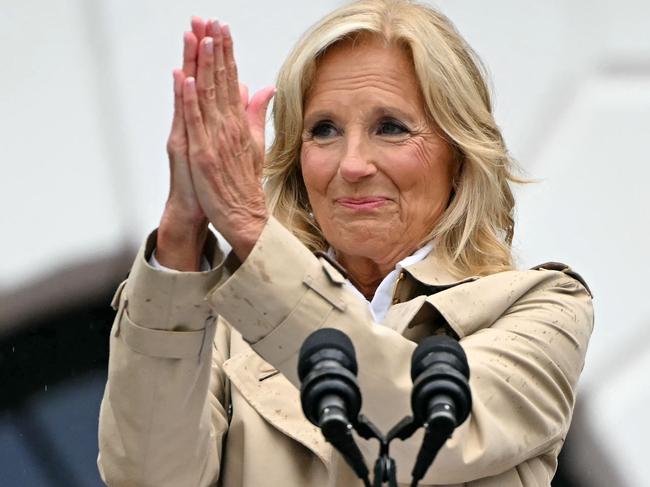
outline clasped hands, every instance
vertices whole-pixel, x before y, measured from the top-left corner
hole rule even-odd
[[[161,265],[183,271],[197,271],[210,222],[231,245],[238,258],[242,261],[247,257],[260,235],[268,217],[262,183],[262,170],[265,149],[264,140],[265,118],[268,105],[275,92],[273,87],[263,88],[249,99],[247,87],[239,84],[230,28],[215,21],[194,17],[191,22],[192,31],[184,33],[183,68],[174,70],[174,112],[172,126],[167,145],[171,175],[169,195],[158,231],[156,255]]]

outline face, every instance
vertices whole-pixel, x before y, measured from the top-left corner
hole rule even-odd
[[[319,63],[314,82],[305,102],[303,139],[301,151],[301,168],[313,213],[326,239],[336,250],[338,259],[365,257],[379,264],[392,264],[412,253],[433,228],[445,209],[450,197],[454,168],[452,148],[427,120],[424,104],[410,56],[402,47],[386,45],[380,40],[366,40],[359,44],[345,43],[331,48]]]

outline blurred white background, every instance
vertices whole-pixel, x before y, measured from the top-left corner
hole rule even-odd
[[[157,226],[166,196],[168,176],[165,145],[172,109],[172,69],[180,65],[183,32],[192,14],[216,18],[232,25],[241,79],[254,90],[272,83],[291,46],[310,24],[343,2],[291,0],[269,1],[75,0],[23,1],[4,1],[0,10],[0,57],[4,69],[0,81],[0,207],[1,248],[0,271],[0,332],[62,300],[81,300],[136,248],[147,233]],[[522,268],[550,260],[567,262],[585,277],[595,295],[596,325],[582,381],[579,408],[572,433],[575,453],[571,457],[590,485],[645,485],[650,474],[644,448],[650,425],[644,406],[650,399],[650,307],[645,279],[650,270],[646,255],[650,246],[650,191],[644,188],[650,177],[650,157],[646,146],[650,141],[650,3],[645,0],[550,0],[543,2],[507,0],[441,0],[433,3],[449,16],[487,65],[493,81],[497,119],[512,151],[527,175],[541,182],[518,188],[518,218],[515,247]]]

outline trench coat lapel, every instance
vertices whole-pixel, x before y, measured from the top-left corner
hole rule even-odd
[[[413,281],[421,287],[415,294],[425,294],[424,302],[411,316],[409,323],[400,323],[402,334],[406,334],[404,326],[408,327],[431,316],[431,309],[435,310],[434,315],[453,331],[458,340],[490,326],[527,292],[548,280],[555,279],[557,272],[562,272],[582,282],[582,278],[566,266],[543,264],[527,271],[513,270],[500,272],[483,277],[475,276],[459,279],[448,273],[435,257],[430,257],[405,270]]]
[[[474,276],[459,278],[449,273],[433,254],[425,259],[403,270],[403,275],[397,282],[393,293],[394,303],[382,323],[409,339],[417,342],[427,335],[452,332],[459,339],[472,334],[481,329],[491,326],[504,312],[533,287],[548,279],[552,279],[555,272],[562,272],[583,282],[580,277],[565,266],[545,264],[527,271],[505,271],[482,277]]]
[[[223,365],[224,370],[233,385],[244,397],[254,410],[279,431],[302,444],[317,455],[328,470],[331,466],[332,456],[332,446],[327,443],[319,429],[306,419],[302,411],[299,391],[277,370],[265,361],[253,350],[240,353],[226,361]]]

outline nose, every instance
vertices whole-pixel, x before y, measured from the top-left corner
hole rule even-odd
[[[344,147],[339,166],[339,171],[342,178],[348,182],[355,183],[376,173],[377,169],[371,153],[372,152],[367,138],[360,134],[349,134],[346,138],[346,142]]]

